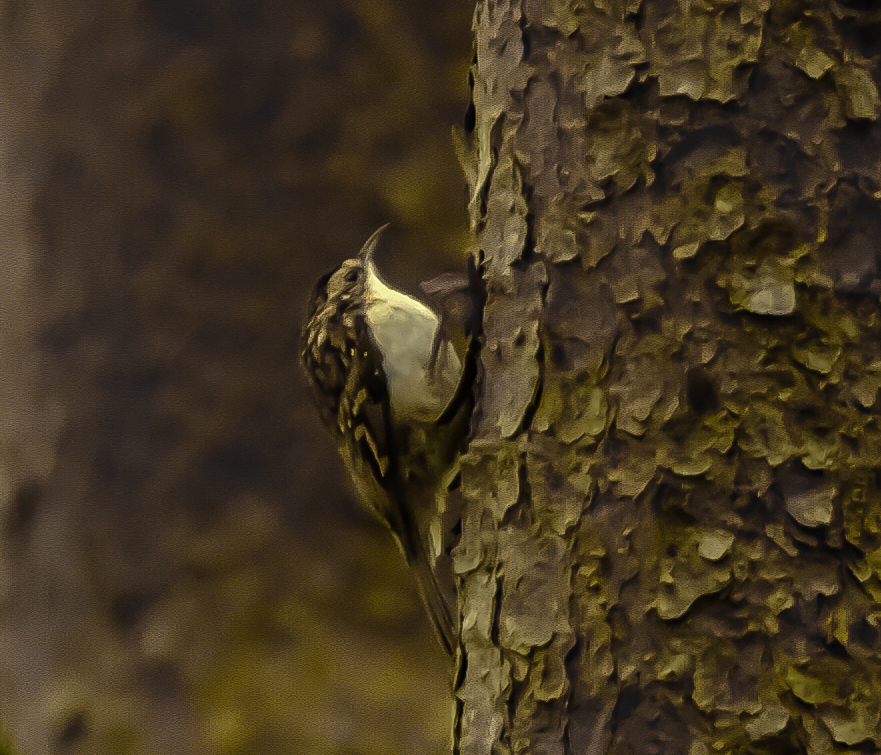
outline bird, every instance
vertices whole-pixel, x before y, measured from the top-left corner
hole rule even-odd
[[[472,353],[469,349],[464,367],[438,314],[423,302],[387,285],[377,271],[374,255],[386,224],[371,235],[355,258],[348,259],[319,279],[312,293],[302,336],[301,360],[323,423],[333,436],[361,502],[390,531],[416,579],[418,589],[442,647],[451,655],[456,644],[458,614],[452,573],[440,581],[433,569],[427,546],[427,534],[436,511],[436,493],[447,478],[467,438],[471,402],[464,400],[463,376],[473,381]]]

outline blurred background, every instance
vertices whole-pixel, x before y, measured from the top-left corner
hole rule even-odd
[[[334,448],[319,422],[298,367],[298,341],[309,292],[318,276],[355,252],[376,226],[393,223],[378,262],[391,283],[414,292],[419,281],[463,267],[465,189],[449,133],[466,112],[472,2],[413,0],[5,0],[0,6],[0,713],[16,753],[418,754],[446,752],[450,720],[448,668],[390,536],[355,505]]]

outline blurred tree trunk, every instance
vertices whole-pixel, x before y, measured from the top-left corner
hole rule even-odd
[[[876,752],[881,743],[881,501],[879,495],[881,348],[879,60],[881,13],[868,3],[801,0],[611,0],[604,2],[501,0],[476,7],[473,100],[461,146],[471,191],[471,222],[488,289],[481,394],[472,446],[461,462],[465,514],[453,564],[460,581],[461,642],[457,660],[455,750],[463,755],[580,753],[664,754]]]
[[[107,0],[0,2],[0,714],[0,753],[8,730],[19,753],[213,755],[244,753],[434,752],[447,737],[442,669],[404,572],[374,545],[382,538],[348,502],[333,443],[317,441],[319,424],[297,365],[298,337],[309,290],[322,272],[353,251],[377,217],[392,218],[430,240],[414,270],[457,237],[449,222],[461,181],[446,142],[447,124],[461,107],[463,76],[456,71],[468,22],[467,0],[387,2]]]

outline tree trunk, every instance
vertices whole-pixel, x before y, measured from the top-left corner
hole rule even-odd
[[[454,751],[466,755],[790,753],[877,752],[881,742],[881,513],[877,390],[881,382],[879,101],[881,13],[863,2],[739,0],[611,0],[603,2],[487,0],[476,10],[473,104],[460,145],[470,184],[470,218],[488,289],[479,399],[470,451],[461,461],[464,518],[454,557],[462,624],[455,685],[458,707]]]

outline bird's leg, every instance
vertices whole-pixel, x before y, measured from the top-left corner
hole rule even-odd
[[[462,318],[468,343],[459,380],[452,397],[436,420],[437,425],[446,425],[456,416],[470,394],[478,373],[478,356],[482,345],[481,338],[483,330],[483,312],[486,299],[485,285],[482,276],[482,266],[478,266],[473,258],[468,257],[468,275],[450,274],[443,275],[422,284],[423,291],[439,301],[439,321],[432,344],[429,368],[432,374],[436,366],[440,350],[445,342],[452,342],[451,324],[452,314],[455,308],[450,302],[465,301],[464,308],[468,314]]]

